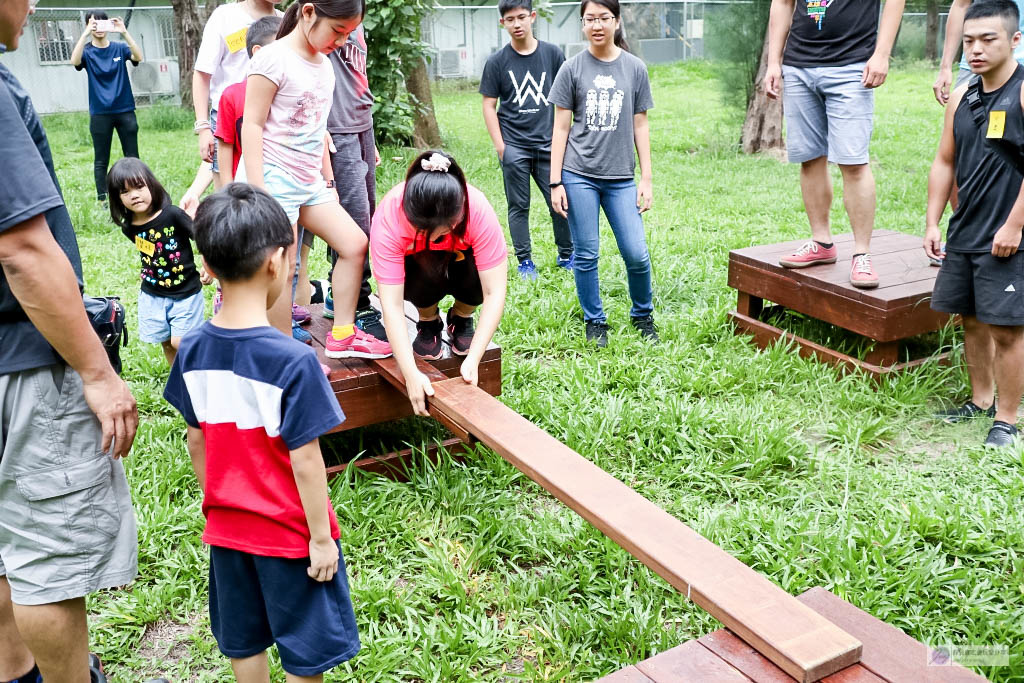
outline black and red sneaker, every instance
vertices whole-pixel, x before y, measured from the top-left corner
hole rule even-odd
[[[424,360],[436,360],[442,358],[443,352],[441,335],[443,324],[440,318],[427,321],[420,321],[416,323],[417,334],[412,343],[412,348],[415,355]]]
[[[468,317],[461,317],[449,311],[447,315],[447,330],[453,352],[457,355],[464,356],[468,354],[475,332],[474,320],[472,316]]]

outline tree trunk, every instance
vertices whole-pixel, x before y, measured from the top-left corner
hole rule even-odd
[[[925,59],[933,63],[937,63],[939,58],[938,46],[939,34],[939,13],[938,0],[928,0],[926,7],[926,29],[925,52]]]
[[[194,64],[202,37],[203,24],[200,19],[196,0],[170,0],[177,32],[179,76],[179,89],[183,108],[191,109],[193,104],[192,93],[192,76]]]
[[[766,96],[763,83],[767,67],[767,59],[769,43],[767,30],[755,78],[754,87],[748,105],[741,136],[741,148],[744,153],[751,154],[761,152],[785,149],[782,124],[783,112],[781,100],[772,100]]]
[[[413,136],[413,145],[418,148],[438,148],[442,144],[433,106],[429,79],[425,60],[421,57],[412,66],[410,70],[406,75],[406,89],[412,97],[416,108],[416,115]]]

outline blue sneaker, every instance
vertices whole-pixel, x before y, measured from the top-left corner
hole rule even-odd
[[[292,326],[292,335],[294,339],[308,345],[312,345],[312,335],[300,326],[299,323],[293,321]]]
[[[568,258],[557,258],[556,264],[558,268],[562,268],[572,273],[575,263],[575,254],[573,251]]]
[[[334,319],[333,296],[332,288],[328,287],[324,301],[323,318]]]
[[[519,264],[517,269],[521,278],[525,280],[536,281],[538,278],[538,271],[533,261],[529,259],[526,259]]]

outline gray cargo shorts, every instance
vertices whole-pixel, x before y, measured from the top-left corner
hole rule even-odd
[[[7,575],[13,602],[20,605],[47,604],[84,596],[97,590],[128,584],[137,574],[137,539],[136,522],[123,466],[101,450],[102,436],[100,424],[85,402],[81,377],[68,366],[55,365],[0,375],[0,568],[0,576]]]

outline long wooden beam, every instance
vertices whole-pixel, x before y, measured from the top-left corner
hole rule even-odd
[[[465,383],[461,378],[448,379],[422,362],[419,369],[432,379],[435,395],[428,401],[431,414],[487,445],[705,610],[760,653],[799,681],[816,681],[860,661],[862,643],[675,518],[484,391]],[[406,387],[394,359],[374,361],[384,378],[403,393]]]

